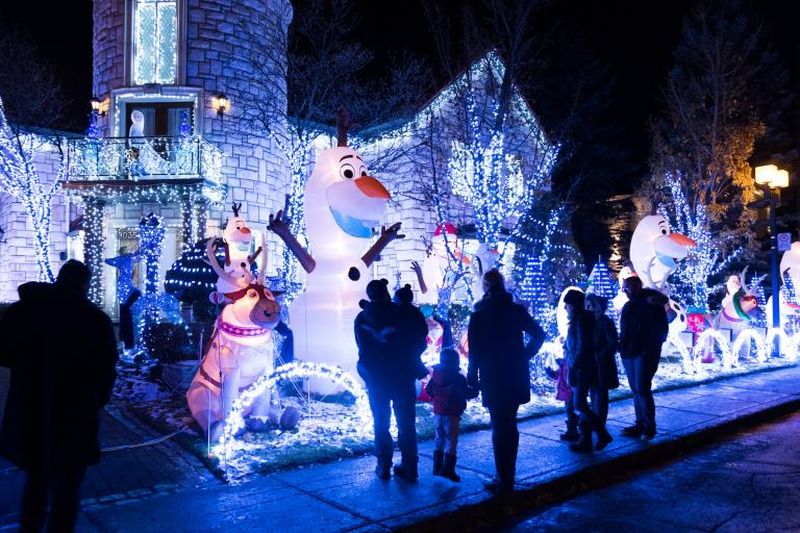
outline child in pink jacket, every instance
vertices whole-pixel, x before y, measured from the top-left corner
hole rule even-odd
[[[433,470],[434,475],[441,476],[457,482],[462,478],[455,472],[456,456],[460,418],[466,408],[466,402],[468,394],[466,378],[460,373],[458,352],[451,348],[444,348],[440,354],[440,364],[434,366],[432,376],[426,387],[427,393],[432,397],[434,413],[435,443]]]

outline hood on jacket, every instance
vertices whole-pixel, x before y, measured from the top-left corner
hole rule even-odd
[[[496,305],[506,305],[513,302],[513,297],[509,292],[502,290],[504,291],[486,292],[481,300],[475,303],[474,310],[477,311]]]
[[[50,294],[54,287],[53,284],[45,282],[28,282],[19,286],[17,289],[20,299],[25,301],[38,299],[46,296]]]

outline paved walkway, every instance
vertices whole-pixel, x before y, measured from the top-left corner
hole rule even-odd
[[[114,470],[119,475],[166,477],[173,479],[164,490],[145,491],[103,501],[102,497],[85,501],[80,521],[80,531],[331,531],[354,530],[382,531],[408,527],[425,530],[470,528],[493,514],[509,514],[510,506],[491,499],[482,484],[494,474],[490,432],[480,431],[461,436],[459,447],[460,484],[430,476],[433,442],[421,442],[420,481],[416,484],[377,480],[373,473],[374,460],[370,456],[261,476],[241,485],[229,486],[213,479],[182,452],[165,463],[158,450],[150,446],[138,457],[113,465],[112,453],[98,469]],[[564,427],[562,414],[522,422],[518,468],[518,489],[513,500],[529,505],[568,495],[598,475],[675,456],[693,445],[709,442],[720,435],[800,408],[800,367],[790,367],[657,394],[659,433],[651,443],[620,437],[620,429],[633,419],[631,400],[612,402],[608,426],[615,439],[604,451],[586,455],[573,454],[557,437]],[[147,472],[148,460],[155,465],[174,463],[174,471]]]

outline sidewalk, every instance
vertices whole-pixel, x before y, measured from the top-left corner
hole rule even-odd
[[[371,456],[262,476],[238,486],[228,486],[209,479],[206,484],[186,483],[176,490],[107,502],[85,500],[80,525],[81,531],[295,531],[388,530],[411,527],[428,530],[477,527],[494,517],[513,512],[514,504],[528,505],[565,496],[594,479],[631,467],[675,456],[689,447],[709,442],[723,434],[800,408],[800,367],[792,367],[656,394],[659,435],[649,443],[620,436],[620,429],[634,420],[630,399],[611,403],[608,426],[615,439],[604,451],[586,455],[574,454],[557,437],[564,427],[562,414],[521,422],[518,467],[518,492],[509,500],[497,503],[482,487],[494,472],[490,432],[485,430],[463,435],[459,444],[459,470],[463,482],[455,483],[430,476],[433,442],[420,443],[420,481],[413,485],[395,480],[382,482],[373,475],[374,460]]]

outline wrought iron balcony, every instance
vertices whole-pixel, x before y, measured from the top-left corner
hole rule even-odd
[[[68,143],[67,158],[67,181],[106,181],[199,178],[221,184],[222,152],[199,136],[190,137],[138,137],[122,138],[114,137],[70,139]]]

